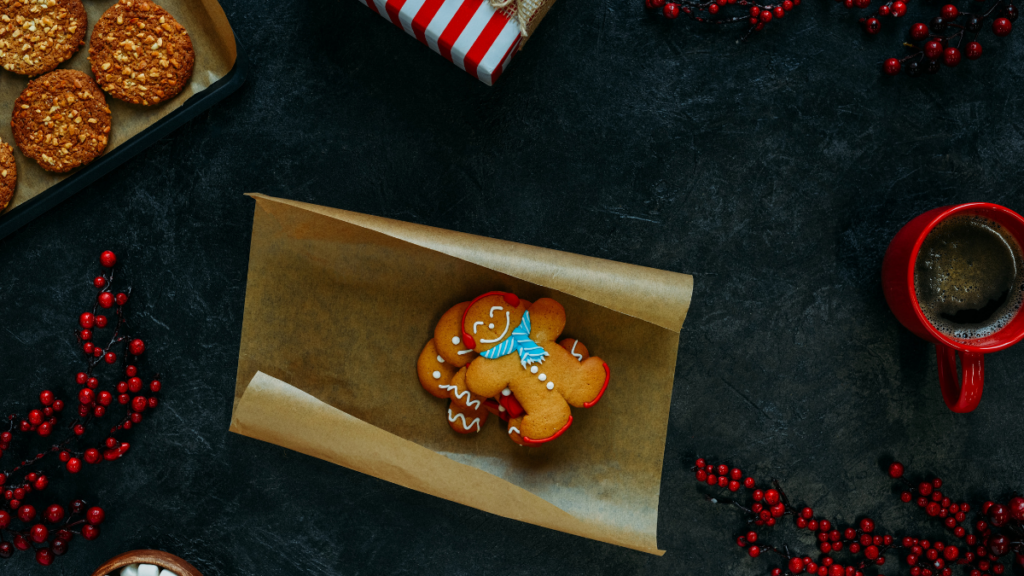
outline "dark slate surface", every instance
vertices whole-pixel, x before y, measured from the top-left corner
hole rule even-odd
[[[933,350],[898,325],[882,298],[878,274],[886,244],[904,222],[935,205],[986,199],[1023,211],[1020,41],[987,41],[983,59],[918,81],[880,77],[879,64],[901,41],[893,26],[867,40],[849,13],[831,2],[811,2],[749,43],[736,44],[741,30],[712,30],[647,17],[638,2],[560,1],[497,87],[486,88],[352,0],[224,0],[224,6],[252,61],[250,81],[236,94],[2,243],[0,297],[4,408],[21,412],[44,385],[73,394],[72,376],[81,362],[72,335],[75,316],[86,308],[101,249],[118,251],[138,292],[133,309],[149,345],[148,372],[160,371],[166,383],[162,406],[128,437],[133,450],[119,462],[89,469],[55,495],[80,495],[105,506],[109,519],[98,542],[75,541],[69,554],[45,571],[23,553],[0,565],[0,574],[87,574],[108,557],[131,548],[159,547],[188,558],[208,576],[292,574],[766,574],[772,562],[746,558],[731,541],[743,526],[737,515],[704,502],[688,468],[696,454],[739,465],[763,479],[778,477],[793,498],[845,523],[867,512],[891,531],[922,530],[918,515],[894,501],[878,461],[896,455],[917,471],[941,473],[951,494],[978,499],[1021,489],[1024,348],[990,357],[985,397],[975,413],[955,416],[941,403]],[[660,558],[495,517],[227,432],[241,325],[253,202],[241,194],[252,191],[695,275],[694,302],[682,334],[663,474],[659,543],[669,552]],[[809,552],[813,542],[786,529],[773,537]]]

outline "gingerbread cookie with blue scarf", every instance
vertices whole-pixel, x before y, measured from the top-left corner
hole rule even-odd
[[[465,387],[478,398],[496,398],[509,415],[508,434],[519,444],[537,445],[557,438],[569,428],[572,422],[571,407],[588,408],[596,404],[605,392],[610,376],[609,366],[600,358],[588,356],[581,360],[557,341],[564,328],[566,319],[564,308],[551,298],[542,298],[531,304],[508,292],[490,292],[476,298],[465,307],[460,324],[462,345],[480,355],[468,365],[465,377]]]

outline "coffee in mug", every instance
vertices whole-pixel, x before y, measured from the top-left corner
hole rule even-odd
[[[915,290],[921,311],[932,326],[949,337],[959,340],[970,340],[987,337],[1005,327],[1014,317],[1024,302],[1024,253],[1014,236],[998,223],[978,214],[962,213],[947,218],[934,227],[924,239],[917,257],[914,270]]]

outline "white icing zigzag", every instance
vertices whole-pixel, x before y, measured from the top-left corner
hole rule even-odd
[[[517,428],[513,426],[511,427],[509,427],[508,432],[510,435],[514,432],[518,434],[521,434],[520,430]]]
[[[462,418],[462,425],[465,430],[470,430],[472,426],[476,425],[477,432],[480,432],[480,418],[476,418],[471,422],[467,423],[467,419],[462,413],[456,414],[453,418],[451,408],[448,411],[448,417],[449,421],[453,423],[457,421],[458,419]]]
[[[463,396],[467,397],[467,398],[471,396],[471,393],[467,390],[460,393],[457,386],[453,385],[439,385],[438,388],[448,390],[455,390],[456,399],[463,400]],[[475,409],[479,409],[481,404],[480,400],[472,400],[465,403],[466,406]],[[477,404],[474,408],[473,404]]]
[[[570,351],[571,355],[575,357],[578,361],[582,362],[584,360],[582,354],[574,352],[576,347],[580,340],[576,340],[573,345]]]

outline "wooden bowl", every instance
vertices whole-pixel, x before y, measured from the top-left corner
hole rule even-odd
[[[121,554],[108,561],[93,573],[93,576],[106,576],[119,570],[125,566],[132,564],[150,564],[155,565],[162,569],[166,569],[180,576],[203,576],[198,570],[186,561],[172,554],[156,550],[136,550]]]

